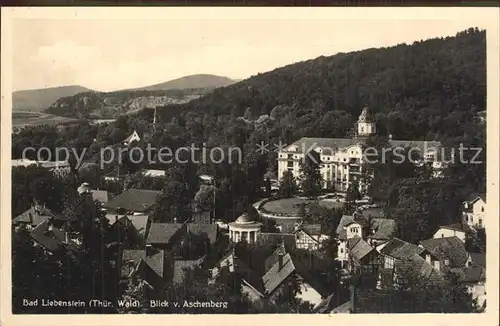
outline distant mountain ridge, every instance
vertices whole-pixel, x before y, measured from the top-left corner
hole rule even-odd
[[[144,87],[128,90],[138,90],[155,91],[159,90],[184,89],[193,89],[210,88],[210,89],[227,86],[238,82],[238,80],[234,80],[227,77],[208,74],[197,74],[195,75],[191,75],[179,78],[165,82]]]
[[[12,93],[12,111],[42,111],[46,109],[61,97],[72,96],[84,92],[92,92],[93,90],[87,88],[79,85],[72,85],[68,86],[64,86],[39,89],[17,91]]]

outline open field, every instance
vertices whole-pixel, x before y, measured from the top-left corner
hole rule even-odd
[[[70,122],[77,122],[78,120],[70,118],[58,116],[53,115],[41,112],[25,111],[18,111],[12,113],[12,126],[17,128],[21,128],[29,125],[33,125],[50,124],[48,125]]]

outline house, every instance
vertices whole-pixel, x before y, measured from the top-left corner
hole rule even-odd
[[[279,252],[277,256],[277,261],[265,274],[262,278],[262,280],[264,287],[264,295],[270,302],[274,302],[279,295],[288,287],[293,278],[297,280],[300,285],[300,292],[296,296],[304,301],[310,302],[314,306],[318,306],[327,295],[322,287],[317,280],[298,260],[293,258],[289,253]]]
[[[245,260],[237,257],[234,247],[211,269],[211,277],[209,281],[210,283],[214,283],[218,279],[223,279],[225,275],[235,273],[241,276],[242,281],[241,288],[241,292],[247,294],[251,301],[256,302],[265,300],[264,293],[265,292],[261,277],[257,272],[249,268]]]
[[[119,166],[117,166],[107,173],[103,177],[105,181],[119,182],[123,182],[125,179],[129,174],[129,172],[122,169],[121,170]]]
[[[124,145],[127,146],[131,145],[132,144],[141,140],[141,139],[138,134],[136,130],[134,130],[131,135],[126,138],[123,142]]]
[[[464,220],[468,226],[476,228],[485,228],[485,221],[486,213],[485,215],[486,205],[486,194],[477,194],[479,195],[474,195],[470,197],[465,201],[463,203],[463,216]]]
[[[114,218],[107,216],[108,220],[110,223],[110,232],[112,239],[111,241],[119,243],[123,246],[129,248],[136,248],[143,247],[145,243],[145,230],[147,223],[148,219],[148,215],[142,215],[130,216],[124,215],[119,217],[115,215],[114,222],[111,222]]]
[[[153,222],[150,227],[146,242],[146,245],[150,245],[155,248],[167,250],[171,250],[175,241],[179,239],[181,235],[185,234],[186,230],[186,225],[182,223],[155,223]]]
[[[347,243],[348,239],[355,238],[353,237],[363,238],[363,229],[366,221],[362,218],[358,218],[353,215],[343,215],[336,230],[338,241],[337,255],[336,259],[340,262],[342,268],[346,268],[349,260],[348,253]]]
[[[475,301],[477,298],[477,307],[483,307],[486,301],[486,277],[485,268],[478,266],[473,266],[454,270],[460,282],[466,285],[469,293],[472,294],[472,297]]]
[[[469,255],[466,250],[463,242],[459,238],[455,237],[436,238],[420,241],[419,246],[426,250],[420,254],[421,256],[436,269],[442,272],[446,272],[453,268],[461,268],[465,267],[469,258]]]
[[[367,240],[369,244],[375,247],[379,250],[382,249],[383,245],[393,238],[396,231],[396,224],[393,219],[377,218],[373,218],[370,222],[369,233],[367,237]]]
[[[122,254],[120,267],[121,279],[128,279],[138,274],[155,292],[160,293],[166,289],[168,282],[173,278],[173,259],[166,251],[159,249],[152,248],[151,246],[146,246],[146,248],[142,250],[124,250]]]
[[[149,211],[153,206],[156,202],[157,197],[163,192],[159,191],[143,189],[128,189],[124,191],[124,192],[108,201],[107,203],[103,204],[103,207],[109,211],[114,211],[118,213],[133,215],[134,214],[141,215],[149,212]]]
[[[110,213],[106,214],[106,218],[107,218],[110,226],[111,226],[117,221],[122,221],[122,219],[126,218],[133,225],[140,237],[145,239],[146,237],[146,231],[148,224],[149,219],[148,215],[144,214],[140,215],[135,215],[113,214],[108,214]]]
[[[42,247],[50,253],[54,253],[58,251],[63,250],[69,242],[67,233],[65,231],[53,226],[48,220],[44,220],[37,226],[31,231],[30,236],[34,240],[36,244]]]
[[[50,219],[56,216],[53,212],[46,208],[42,206],[35,203],[29,209],[17,216],[11,221],[16,228],[21,227],[25,227],[29,230],[31,230],[37,226],[42,222]]]
[[[348,262],[348,269],[353,273],[358,273],[364,276],[378,277],[381,263],[380,255],[376,249],[371,246],[365,241],[359,237],[355,237],[347,240]]]
[[[454,224],[446,225],[444,226],[440,226],[439,228],[433,236],[433,238],[458,237],[462,242],[466,243],[465,242],[466,238],[466,235],[472,233],[473,231],[467,224],[463,223],[456,223]]]
[[[325,234],[322,230],[321,224],[301,224],[295,232],[296,242],[296,246],[298,249],[317,250],[320,248],[322,241],[329,238],[329,236]]]
[[[396,260],[395,265],[393,276],[395,281],[400,282],[404,282],[406,277],[418,277],[423,278],[432,283],[439,283],[444,281],[443,274],[439,270],[435,268],[427,261],[418,254],[414,254],[413,256]]]
[[[300,163],[307,153],[314,150],[320,154],[321,164],[320,172],[326,188],[342,192],[346,192],[350,184],[358,183],[361,192],[366,191],[367,185],[362,182],[364,151],[363,147],[368,136],[377,134],[375,119],[373,114],[369,107],[364,107],[355,126],[356,134],[353,138],[311,138],[305,137],[287,146],[278,153],[277,161],[278,165],[278,178],[281,179],[286,171],[290,171],[297,180],[300,175]],[[432,166],[442,169],[444,164],[433,164],[438,162],[439,158],[437,155],[441,146],[441,142],[430,141],[393,140],[391,136],[389,143],[392,148],[414,148],[419,149],[426,162],[432,162]]]

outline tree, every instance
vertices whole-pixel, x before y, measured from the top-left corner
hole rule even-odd
[[[278,192],[280,197],[286,198],[290,198],[294,196],[297,192],[297,183],[293,174],[291,171],[285,171],[279,187],[279,191]]]
[[[394,285],[381,290],[374,290],[358,294],[364,298],[356,309],[356,313],[470,313],[476,311],[476,304],[471,295],[464,284],[459,282],[453,275],[449,277],[440,283],[432,282],[410,270],[401,273],[400,278]]]
[[[301,174],[299,179],[300,181],[300,187],[304,196],[313,197],[317,195],[321,192],[323,184],[323,180],[320,171],[320,156],[318,152],[314,151],[310,151],[309,153],[304,156],[304,161],[300,165],[300,170]]]
[[[189,219],[191,215],[191,202],[188,190],[186,184],[178,181],[173,181],[167,183],[161,194],[158,198],[150,214],[153,221],[165,223],[171,223],[175,221],[179,223],[183,222]]]

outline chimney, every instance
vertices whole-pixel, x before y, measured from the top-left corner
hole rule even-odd
[[[146,246],[146,256],[149,257],[152,255],[153,251],[152,245],[148,244]]]
[[[283,261],[284,255],[283,251],[280,251],[278,255],[279,271],[283,268]]]
[[[352,284],[350,287],[350,313],[354,313],[355,311],[355,303],[356,297],[355,292],[355,288]]]

